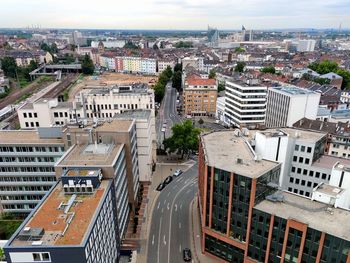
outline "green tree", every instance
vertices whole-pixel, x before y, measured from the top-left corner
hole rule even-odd
[[[58,52],[58,48],[56,44],[57,43],[52,43],[50,48],[51,52],[49,53],[53,54],[57,54]]]
[[[1,67],[4,72],[5,75],[9,77],[15,78],[17,73],[17,69],[18,69],[15,59],[12,57],[3,57],[5,58],[1,59]]]
[[[234,52],[237,53],[244,53],[245,51],[245,49],[241,47],[236,47]]]
[[[268,67],[263,67],[260,71],[263,73],[268,73],[275,74],[276,72],[275,68],[272,66],[266,66]]]
[[[135,45],[132,41],[128,41],[124,46],[123,48],[132,49],[138,49],[139,47]]]
[[[342,88],[343,89],[349,89],[350,87],[350,72],[346,70],[342,69],[339,69],[335,72],[342,77],[343,77]]]
[[[310,64],[308,67],[313,70],[320,74],[325,74],[331,72],[336,72],[338,69],[338,64],[334,61],[325,60],[319,63],[315,62]]]
[[[198,121],[199,126],[200,125],[203,125],[204,123],[204,122],[202,118],[201,117]]]
[[[153,46],[154,51],[155,50],[159,50],[159,48],[157,44],[155,43]]]
[[[194,127],[192,121],[187,120],[181,123],[175,124],[172,128],[172,136],[164,140],[165,149],[169,151],[170,153],[175,152],[181,155],[183,159],[185,154],[189,154],[190,152],[198,150],[198,145],[199,139],[200,129]]]
[[[180,41],[176,43],[175,42],[174,47],[179,48],[191,48],[193,47],[193,43],[189,41]]]
[[[170,66],[167,66],[167,67],[164,72],[164,73],[168,79],[171,79],[173,75],[173,72]]]
[[[218,92],[222,92],[221,91],[225,90],[225,85],[223,83],[219,83],[218,86]]]
[[[43,42],[42,42],[40,46],[40,49],[51,53],[51,49],[49,45],[47,43]]]
[[[323,85],[330,84],[330,80],[326,78],[317,78],[319,77],[315,78],[311,81],[313,81],[321,85]]]
[[[178,71],[174,72],[172,79],[172,87],[176,88],[178,92],[179,91],[181,90],[182,80],[182,73],[181,71]]]
[[[90,75],[94,73],[94,67],[95,69],[93,61],[91,59],[88,54],[85,54],[84,58],[82,62],[82,72],[87,75]]]
[[[244,62],[237,62],[237,63],[234,70],[236,72],[241,72],[241,73],[243,72],[246,65]]]
[[[160,103],[162,100],[165,94],[165,85],[163,83],[159,82],[158,82],[157,83],[154,87],[155,101]]]
[[[177,63],[174,68],[174,72],[178,71],[182,71],[182,64],[181,63]]]
[[[209,73],[209,79],[215,79],[216,75],[216,73],[214,69],[211,69]]]

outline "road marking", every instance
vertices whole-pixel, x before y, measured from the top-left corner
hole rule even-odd
[[[161,213],[163,213],[163,209],[162,207]]]
[[[160,207],[160,201],[158,204],[157,211]]]
[[[177,211],[177,204],[175,204],[175,211]]]
[[[164,205],[166,202],[166,200],[164,200]]]
[[[165,234],[163,237],[163,241],[164,245],[166,245]]]
[[[179,229],[181,229],[181,221],[179,224]]]
[[[169,191],[167,195],[169,198],[170,193]]]
[[[179,247],[179,251],[181,254],[181,243]]]
[[[152,247],[154,244],[154,240],[155,236],[153,234],[152,239]]]
[[[182,209],[182,203],[180,206],[180,209]]]
[[[167,208],[169,211],[170,207],[170,203],[167,204]]]
[[[161,262],[160,261],[159,259],[160,251],[160,238],[162,223],[162,217],[160,217],[160,224],[159,228],[158,241],[158,246],[157,250],[158,254],[157,252],[158,256],[157,259],[157,263]]]

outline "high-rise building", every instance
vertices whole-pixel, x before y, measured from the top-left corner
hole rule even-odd
[[[266,105],[267,87],[260,84],[258,80],[254,79],[242,80],[230,78],[225,80],[225,117],[228,121],[227,125],[231,125],[239,127],[257,127],[264,124],[265,120]]]
[[[342,188],[334,186],[319,185],[314,194],[314,201],[295,194],[277,190],[280,173],[282,168],[279,162],[266,160],[257,154],[250,145],[248,137],[241,136],[239,131],[221,131],[201,135],[199,150],[199,203],[201,226],[202,252],[220,261],[227,262],[249,263],[254,262],[270,262],[274,263],[287,262],[350,262],[350,228],[347,222],[350,215],[350,211],[337,208],[335,204],[345,201],[347,196],[343,195],[339,200],[335,201],[343,192]],[[344,177],[340,166],[335,184]],[[346,181],[342,186],[346,186],[350,183]]]
[[[305,117],[311,119],[316,119],[318,108],[319,103],[321,94],[319,93],[296,87],[292,86],[281,86],[279,87],[272,87],[268,89],[267,99],[266,114],[266,126],[270,128],[279,127],[291,127],[297,121]]]
[[[219,41],[219,32],[217,28],[213,28],[208,26],[207,34],[208,42],[209,46],[214,47],[216,47],[218,45]]]
[[[56,182],[54,169],[54,165],[64,153],[65,149],[63,139],[62,141],[60,131],[56,130],[49,133],[45,132],[44,128],[37,131],[9,130],[4,130],[0,131],[0,206],[2,206],[2,211],[5,212],[25,215],[30,213],[36,206],[49,190]]]
[[[298,40],[297,49],[298,52],[313,52],[315,48],[316,42],[316,40],[310,39],[306,40]]]

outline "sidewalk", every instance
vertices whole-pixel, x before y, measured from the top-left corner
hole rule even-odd
[[[203,254],[202,255],[201,246],[201,237],[200,222],[200,218],[198,206],[198,197],[197,195],[191,204],[190,210],[191,209],[190,213],[191,221],[190,227],[191,237],[191,245],[192,257],[194,261],[194,262],[201,263],[215,263],[219,262],[214,259]]]
[[[147,208],[146,206],[143,221],[141,229],[140,248],[137,255],[137,263],[148,263],[147,260],[148,241],[150,226],[151,221],[152,223],[152,213],[158,197],[159,193],[156,189],[160,182],[164,180],[168,176],[172,174],[176,169],[180,169],[184,171],[188,170],[193,164],[191,161],[187,161],[183,163],[172,162],[166,163],[157,163],[155,172],[153,173],[151,185],[149,186]]]

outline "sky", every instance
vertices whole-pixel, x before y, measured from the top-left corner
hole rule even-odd
[[[43,28],[120,29],[206,29],[208,25],[222,29],[240,29],[243,24],[248,29],[319,28],[338,28],[341,23],[343,28],[350,28],[350,0],[344,0],[83,0],[0,0],[0,28],[21,28],[35,25]]]

